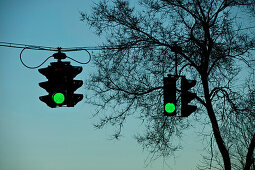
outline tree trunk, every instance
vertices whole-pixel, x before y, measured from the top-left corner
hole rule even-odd
[[[248,152],[246,158],[246,163],[244,169],[245,170],[249,170],[251,166],[254,161],[253,154],[255,146],[255,134],[254,134],[249,147],[248,150]]]
[[[221,135],[218,124],[212,105],[209,93],[208,81],[206,76],[202,76],[202,80],[204,91],[205,98],[206,102],[206,106],[209,118],[210,118],[211,123],[215,139],[223,159],[225,170],[231,170],[231,165],[229,153],[227,149],[221,136]]]

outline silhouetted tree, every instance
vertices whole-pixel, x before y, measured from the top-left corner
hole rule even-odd
[[[218,100],[222,101],[223,109],[221,105],[216,106],[216,110],[221,110],[220,116],[218,120],[221,124],[220,130],[224,139],[226,145],[230,154],[231,160],[231,164],[232,168],[236,170],[245,169],[249,170],[255,168],[254,159],[254,146],[254,142],[255,138],[254,133],[255,125],[254,127],[255,115],[254,117],[255,109],[255,89],[254,74],[252,74],[253,78],[252,81],[250,76],[243,92],[242,95],[235,93],[235,105],[243,110],[239,110],[238,114],[232,114],[236,112],[233,108],[229,108],[226,104],[225,100]],[[215,169],[224,169],[224,165],[222,163],[219,152],[216,148],[215,143],[212,139],[214,135],[210,134],[211,140],[207,148],[209,155],[205,156],[203,161],[198,167],[198,169],[208,169],[208,167]]]
[[[174,73],[175,63],[175,53],[178,54],[177,62],[179,70],[178,74],[197,80],[196,90],[197,110],[193,116],[194,120],[199,121],[206,126],[210,123],[214,140],[209,140],[211,144],[211,157],[207,160],[206,168],[223,168],[227,170],[238,167],[248,170],[254,162],[255,129],[254,100],[254,86],[247,90],[245,84],[240,85],[240,80],[236,79],[243,67],[247,73],[251,71],[251,77],[248,84],[254,80],[254,54],[255,40],[254,35],[251,31],[253,25],[249,25],[250,20],[239,20],[237,9],[245,9],[252,14],[254,7],[254,0],[142,0],[132,8],[127,1],[117,0],[111,2],[102,1],[95,5],[91,14],[81,13],[82,19],[87,21],[94,28],[99,36],[107,37],[105,44],[106,48],[94,56],[94,62],[99,71],[91,75],[91,79],[86,85],[95,95],[87,98],[88,102],[98,106],[97,114],[104,116],[95,127],[101,128],[108,124],[119,127],[114,136],[118,138],[126,118],[131,115],[139,117],[144,123],[146,128],[145,133],[137,136],[137,140],[143,147],[148,149],[155,157],[162,156],[169,156],[181,148],[179,141],[184,130],[192,125],[191,118],[163,117],[163,102],[162,95],[163,77],[170,73]],[[107,109],[111,110],[111,115],[104,114]],[[212,155],[218,151],[222,157]],[[177,46],[182,48],[177,51],[173,48]],[[213,148],[213,142],[218,149]],[[236,166],[236,159],[240,160]],[[240,152],[240,148],[245,149]]]

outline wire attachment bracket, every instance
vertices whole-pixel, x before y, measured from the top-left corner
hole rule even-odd
[[[67,58],[66,54],[61,52],[61,47],[56,48],[58,49],[58,52],[53,54],[54,59],[57,59],[59,63],[60,61],[61,63],[61,59],[63,59]]]

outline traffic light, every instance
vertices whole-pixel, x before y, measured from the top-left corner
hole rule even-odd
[[[75,90],[82,86],[83,82],[84,81],[78,80],[74,80],[75,77],[82,71],[82,67],[76,66],[72,66],[71,67],[70,62],[63,62],[60,61],[56,62],[52,62],[51,65],[46,68],[39,69],[38,71],[45,76],[48,80],[49,81],[39,83],[39,86],[45,89],[49,94],[45,96],[40,96],[39,99],[44,102],[50,107],[52,108],[65,106],[70,107],[74,107],[78,102],[82,100],[83,96],[82,94],[74,94]]]
[[[196,82],[195,80],[188,80],[184,77],[182,77],[181,82],[181,116],[184,117],[188,117],[192,112],[196,111],[197,107],[198,106],[190,105],[189,106],[189,102],[191,102],[196,96],[196,94],[189,91],[191,88],[195,86]]]
[[[172,76],[169,75],[168,77],[164,77],[163,79],[164,85],[163,89],[164,91],[164,115],[169,116],[175,116],[176,114],[176,77]]]

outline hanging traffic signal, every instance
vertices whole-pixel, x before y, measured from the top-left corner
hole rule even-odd
[[[191,102],[194,98],[195,100],[196,94],[189,91],[190,89],[196,85],[196,81],[194,80],[188,80],[184,77],[182,77],[181,82],[181,116],[183,117],[187,117],[197,109],[197,106],[191,105],[188,104]]]
[[[163,89],[164,91],[164,115],[169,116],[175,116],[176,114],[176,77],[172,76],[169,75],[168,77],[164,77],[163,79],[164,85]]]
[[[50,107],[52,108],[65,106],[70,107],[74,107],[78,102],[82,100],[83,96],[82,94],[74,94],[74,93],[78,88],[82,86],[83,82],[84,81],[78,80],[74,80],[75,77],[82,71],[82,67],[76,66],[72,66],[71,67],[70,62],[61,62],[60,60],[57,62],[52,62],[51,65],[46,68],[39,69],[38,71],[45,76],[48,80],[49,81],[39,83],[39,86],[45,89],[49,94],[45,96],[40,96],[39,99],[44,102]]]

